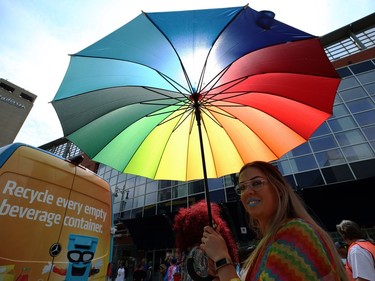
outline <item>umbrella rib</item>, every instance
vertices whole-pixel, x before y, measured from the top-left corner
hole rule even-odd
[[[172,132],[175,132],[184,122],[191,114],[192,110],[191,108],[190,112],[191,111],[188,115],[187,113],[186,116],[182,119],[184,120],[179,121],[177,125],[173,128]],[[180,116],[184,114],[185,113],[182,113],[177,116]],[[192,126],[190,126],[190,132],[191,134],[191,130]],[[184,111],[186,112],[189,110]],[[169,121],[168,119],[166,122]],[[195,119],[193,118],[192,118],[193,120]]]
[[[152,24],[164,37],[169,43],[171,47],[174,51],[180,63],[180,65],[182,69],[186,80],[189,86],[190,90],[191,93],[193,88],[191,82],[188,76],[185,68],[182,62],[179,54],[172,43],[166,35],[155,23],[148,15],[147,13],[142,11],[142,12],[146,17]]]
[[[167,95],[163,93],[158,91],[154,88],[143,86],[145,87],[141,87],[148,90],[152,92],[154,92],[161,95],[171,99],[178,99]],[[180,95],[184,98],[188,98],[189,95],[187,95],[183,93],[177,89],[176,89]]]
[[[146,117],[150,117],[154,116],[161,115],[168,113],[174,113],[178,111],[184,111],[171,118],[165,119],[158,124],[157,126],[159,126],[171,121],[181,116],[186,115],[183,119],[184,120],[179,121],[177,125],[173,128],[172,132],[175,132],[184,122],[191,114],[191,112],[194,110],[189,106],[186,105],[182,106],[178,109],[177,110],[165,111],[161,113],[151,113],[146,115]],[[187,114],[185,113],[190,112]],[[191,128],[190,131],[191,133]]]
[[[175,110],[173,109],[174,110],[160,112],[154,113],[150,113],[144,116],[149,117],[150,117],[172,113],[179,111],[183,111],[185,112],[189,110],[183,107],[188,107],[186,106],[181,106],[180,108]],[[174,118],[176,117],[174,117],[166,121],[161,123],[161,124],[173,119]],[[169,107],[171,105],[166,105],[165,108]],[[182,112],[181,114],[183,114]]]
[[[205,110],[203,110],[204,113],[214,121],[214,119],[204,111],[213,112],[219,114],[223,116],[228,117],[232,119],[237,119],[237,118],[229,114],[226,114],[222,112],[216,111],[218,110],[210,109],[206,109],[205,107]],[[238,107],[243,107],[243,105],[238,105]],[[222,126],[219,124],[218,124],[218,125]],[[229,105],[228,107],[230,107]]]
[[[215,119],[206,112],[205,111],[204,109],[202,112],[215,123],[220,127],[223,128],[221,124]],[[220,114],[222,114],[218,112],[211,110],[216,113]],[[224,114],[223,114],[221,115],[228,116]],[[207,111],[209,111],[208,109]],[[234,119],[236,119],[235,117]],[[203,118],[202,120],[204,120]]]
[[[248,4],[246,4],[242,9],[238,11],[236,15],[226,24],[218,34],[211,46],[209,51],[206,57],[206,59],[202,70],[198,84],[198,88],[200,93],[201,90],[201,88],[203,81],[203,79],[206,67],[207,66],[207,62],[213,47],[220,36],[233,21],[248,7]],[[211,81],[216,77],[219,75],[216,75]]]
[[[232,85],[231,85],[217,93],[213,94],[210,94],[208,90],[203,96],[202,100],[205,101],[217,96],[220,95],[225,92],[228,93],[227,90],[231,88],[240,83],[248,78],[249,77],[244,77],[240,79],[237,80],[239,81]],[[228,96],[220,99],[217,100],[226,100],[228,97]],[[229,96],[229,97],[233,97],[238,95],[233,95],[235,96]],[[230,82],[226,83],[227,84]],[[237,92],[232,92],[235,93]],[[223,85],[225,85],[224,83]],[[241,93],[243,93],[242,91]]]

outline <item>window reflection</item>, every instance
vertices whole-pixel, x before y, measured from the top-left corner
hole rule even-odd
[[[365,85],[364,87],[366,90],[370,95],[370,96],[374,96],[375,94],[375,83],[370,83],[372,84]]]
[[[333,109],[333,116],[331,117],[341,117],[349,114],[349,112],[345,105],[343,104],[338,104],[340,105],[335,105]]]
[[[292,170],[290,164],[288,160],[284,160],[286,161],[278,161],[278,168],[283,175],[285,175],[292,174]]]
[[[342,99],[341,98],[337,93],[334,100],[334,105],[343,103]]]
[[[146,194],[145,201],[145,205],[149,205],[154,204],[157,202],[157,192],[152,192],[154,193],[150,193]]]
[[[213,190],[223,188],[223,180],[220,178],[216,178],[218,179],[208,179],[208,182],[209,190]]]
[[[374,153],[370,147],[367,143],[362,144],[358,145],[343,148],[343,152],[348,161],[353,161],[367,159],[372,158],[374,157]]]
[[[148,182],[146,186],[147,190],[146,188],[147,192],[146,190],[147,193],[152,192],[156,192],[158,189],[158,185],[157,181],[151,181],[153,182]]]
[[[145,184],[141,184],[143,185],[139,185],[134,188],[134,196],[143,195],[145,194]]]
[[[317,139],[310,140],[310,143],[314,151],[320,151],[329,149],[334,148],[338,146],[332,134],[327,136],[324,136]]]
[[[342,78],[352,75],[352,74],[348,67],[343,67],[345,68],[338,69],[337,71],[341,78]]]
[[[363,131],[366,136],[368,140],[375,140],[375,125],[373,126],[371,126],[363,128]]]
[[[143,194],[142,196],[136,197],[133,199],[133,208],[137,208],[145,206],[144,205],[144,200],[145,196]]]
[[[236,174],[230,174],[232,175],[228,175],[224,176],[224,183],[225,187],[232,186],[234,185],[234,180],[236,176]]]
[[[360,85],[354,77],[348,77],[346,78],[341,80],[340,85],[339,83],[338,91],[339,91],[346,89],[350,88]]]
[[[204,191],[204,185],[203,180],[199,180],[197,181],[189,182],[188,184],[189,194],[192,194],[199,193]]]
[[[132,178],[128,178],[126,182],[126,189],[127,189],[131,188],[135,186],[135,177],[130,177]]]
[[[345,163],[345,159],[340,149],[334,149],[332,150],[316,153],[317,162],[320,167],[325,167],[329,166],[334,165]]]
[[[363,88],[361,87],[357,87],[355,88],[339,92],[339,94],[342,98],[344,101],[348,101],[364,97],[367,97],[367,95]]]
[[[358,80],[363,84],[368,84],[366,83],[372,82],[374,81],[374,77],[375,73],[374,71],[371,71],[366,73],[358,75],[357,76]]]
[[[363,135],[358,128],[357,130],[353,130],[340,133],[336,134],[336,138],[340,145],[343,146],[352,145],[360,143],[365,141],[365,139]]]
[[[356,121],[357,121],[360,126],[364,126],[372,124],[375,122],[375,110],[370,110],[372,111],[368,111],[361,113],[355,114],[354,117]]]
[[[375,105],[370,98],[364,98],[366,99],[362,99],[354,101],[348,102],[347,105],[348,107],[352,113],[356,113],[362,111],[375,108]]]
[[[188,187],[187,183],[184,184],[172,187],[172,198],[186,197],[188,194]]]
[[[330,134],[331,132],[326,122],[324,122],[313,134],[311,138],[312,138],[324,135]]]
[[[356,74],[368,71],[374,69],[375,69],[375,67],[373,63],[370,60],[359,63],[355,64],[354,64],[348,67],[352,70],[352,72]]]
[[[290,161],[292,168],[293,172],[299,172],[308,170],[315,169],[317,168],[317,164],[313,155],[307,155],[305,156],[299,157],[292,159],[290,159]]]
[[[338,181],[343,181],[355,179],[348,165],[340,165],[338,166],[331,167],[323,169],[322,168],[322,172],[327,183],[334,183]]]
[[[135,185],[145,184],[146,182],[146,178],[138,176],[135,178]]]
[[[336,132],[354,128],[357,127],[352,117],[350,116],[346,116],[348,117],[345,117],[337,119],[328,120],[328,122],[332,130],[332,131]]]
[[[297,156],[299,156],[305,154],[311,153],[311,150],[309,145],[307,142],[295,148],[291,151],[290,150],[290,155]]]
[[[171,198],[171,188],[170,187],[160,190],[159,191],[159,201],[161,201],[170,200]]]

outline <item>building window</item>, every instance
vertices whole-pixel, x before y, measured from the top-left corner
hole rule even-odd
[[[353,73],[357,74],[371,70],[375,69],[375,68],[374,64],[370,61],[365,61],[360,63],[354,64],[348,67],[352,70]]]
[[[355,87],[357,88],[352,88],[347,90],[341,91],[340,90],[339,94],[342,98],[344,101],[348,101],[353,100],[360,98],[367,97],[367,95],[363,88],[361,87]]]
[[[311,137],[312,140],[313,138],[329,134],[331,134],[331,132],[327,124],[327,122],[324,122],[313,134]]]
[[[346,181],[355,179],[348,165],[340,165],[338,166],[331,167],[323,169],[322,168],[322,172],[327,183],[334,183],[340,181]]]
[[[347,116],[345,117],[344,117],[336,119],[332,119],[328,120],[329,125],[333,132],[337,132],[350,129],[356,128],[357,126],[354,120],[351,116]]]
[[[347,77],[341,80],[340,84],[339,85],[338,91],[340,91],[351,88],[359,86],[359,84],[356,78],[352,76],[351,77]]]
[[[356,145],[342,148],[344,154],[347,160],[350,162],[366,159],[372,158],[375,156],[374,153],[370,147],[367,143]]]
[[[203,192],[204,192],[204,184],[203,180],[196,180],[198,181],[193,181],[188,183],[189,195],[198,193]]]
[[[334,149],[326,151],[320,152],[319,152],[315,154],[318,164],[320,167],[324,167],[336,165],[345,163],[345,159],[340,149]]]
[[[348,107],[352,113],[356,113],[362,111],[373,109],[375,108],[375,105],[373,101],[369,98],[363,98],[365,99],[361,99],[349,102],[347,104]],[[375,123],[375,119],[373,119],[374,121]]]
[[[307,155],[290,159],[291,167],[292,165],[293,172],[299,172],[308,170],[315,169],[317,168],[317,164],[312,154],[308,155]]]
[[[346,131],[344,132],[338,133],[335,135],[338,142],[341,146],[354,145],[365,141],[365,139],[363,135],[359,129],[355,129],[355,130]]]
[[[314,139],[310,141],[311,146],[315,152],[330,149],[335,148],[338,146],[336,141],[333,136],[334,135],[328,135],[318,138]]]
[[[333,118],[342,117],[350,114],[348,110],[344,104],[338,104],[334,106],[333,110],[333,114],[331,118]]]

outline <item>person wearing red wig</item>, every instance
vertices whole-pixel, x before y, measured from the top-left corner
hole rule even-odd
[[[214,278],[209,276],[208,272],[209,264],[208,260],[204,253],[199,247],[203,233],[203,229],[209,222],[207,208],[207,203],[203,200],[187,208],[180,209],[174,219],[173,229],[175,230],[176,244],[181,262],[181,281],[189,281],[208,280]],[[238,247],[227,224],[221,216],[221,210],[218,204],[212,202],[211,204],[212,219],[217,231],[222,235],[228,246],[229,255],[234,263],[238,263]],[[194,273],[189,270],[189,266],[194,269]]]

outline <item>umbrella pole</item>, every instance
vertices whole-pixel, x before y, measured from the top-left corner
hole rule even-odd
[[[207,175],[205,158],[203,142],[201,127],[201,112],[199,107],[198,98],[198,94],[193,94],[194,102],[195,115],[197,123],[198,128],[200,145],[202,162],[203,171],[204,179],[204,187],[207,205],[208,216],[209,224],[212,228],[213,226],[212,215],[211,210],[210,197],[208,185]]]

